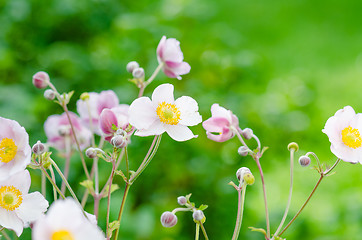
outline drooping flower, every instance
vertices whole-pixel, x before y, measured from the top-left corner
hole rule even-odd
[[[166,75],[171,78],[176,78],[181,81],[181,75],[189,73],[191,68],[189,64],[183,61],[184,57],[182,52],[180,48],[180,42],[173,38],[166,39],[166,36],[163,36],[157,48],[157,56],[159,64],[163,63],[163,70]]]
[[[111,90],[106,90],[108,91],[103,91],[99,93],[91,92],[87,94],[89,94],[89,98],[87,101],[80,99],[77,102],[77,110],[82,120],[83,124],[91,130],[90,123],[90,119],[92,122],[92,129],[96,134],[101,135],[101,131],[99,128],[99,118],[101,113],[104,109],[108,109],[116,107],[119,105],[119,100],[116,94]]]
[[[19,125],[19,123],[13,120],[7,119],[0,117],[0,181],[7,179],[10,176],[25,169],[30,162],[31,154],[31,149],[29,143],[29,137],[25,129]]]
[[[129,106],[130,105],[122,104],[118,106],[110,109],[104,109],[100,115],[99,122],[99,126],[104,136],[107,141],[110,141],[111,139],[114,135],[115,132],[116,134],[117,129],[121,129],[125,130],[129,125],[129,118],[128,114]]]
[[[28,193],[30,187],[31,181],[30,175],[28,171],[24,170],[11,176],[8,180],[0,181],[0,225],[6,228],[15,231],[18,237],[22,234],[24,226],[28,224],[37,220],[47,209],[49,205],[47,200],[38,192]]]
[[[65,150],[67,143],[71,146],[75,146],[75,141],[73,133],[66,113],[59,115],[52,115],[48,117],[44,124],[44,129],[48,140],[48,144],[53,147],[59,150]],[[89,129],[83,126],[79,117],[73,112],[69,112],[70,117],[79,143],[82,150],[89,146],[90,144],[92,134]]]
[[[361,137],[362,129],[362,114],[356,114],[354,110],[351,106],[347,106],[337,111],[334,116],[330,117],[327,121],[322,132],[327,135],[331,144],[331,150],[333,154],[344,161],[354,163],[358,162],[362,163],[362,135]]]
[[[160,135],[166,131],[170,137],[177,141],[185,141],[196,137],[187,126],[193,126],[199,124],[202,120],[201,116],[198,112],[198,103],[192,98],[187,96],[183,96],[175,100],[173,93],[174,87],[170,84],[162,84],[155,89],[152,95],[152,100],[147,97],[141,97],[133,101],[129,109],[130,124],[138,130],[134,135],[143,136]]]
[[[212,140],[218,142],[223,142],[228,140],[232,138],[235,134],[233,128],[240,132],[239,123],[238,118],[230,111],[218,105],[220,104],[212,104],[211,109],[212,117],[206,120],[202,124],[206,131],[207,137]]]
[[[73,199],[69,198],[63,200],[58,200],[53,203],[50,207],[46,215],[42,216],[34,225],[32,233],[32,239],[35,240],[61,240],[65,239],[70,240],[105,240],[105,237],[103,233],[95,223],[94,218],[88,219],[84,216],[80,207]]]

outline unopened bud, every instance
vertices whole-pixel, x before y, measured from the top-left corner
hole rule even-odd
[[[295,149],[294,150],[296,153],[299,149],[299,147],[297,143],[293,142],[292,142],[288,144],[288,150],[291,151],[291,149]]]
[[[178,204],[182,206],[186,204],[187,202],[187,201],[186,197],[182,196],[178,197],[177,200]]]
[[[139,66],[138,62],[134,61],[132,61],[128,63],[126,67],[126,68],[129,73],[133,73],[133,70],[137,68],[139,68]]]
[[[45,90],[44,94],[44,98],[48,100],[54,100],[55,96],[55,92],[53,90],[49,89]]]
[[[48,86],[48,84],[50,80],[49,76],[46,72],[42,71],[40,71],[33,75],[32,79],[33,85],[37,88],[42,89]]]
[[[311,159],[307,156],[303,155],[305,156],[301,156],[299,159],[299,164],[304,167],[309,166],[311,162]]]
[[[142,68],[135,68],[132,73],[133,77],[136,78],[143,78],[145,74],[144,69]]]
[[[247,173],[251,173],[250,169],[246,167],[241,167],[243,168],[239,168],[236,173],[236,176],[239,181],[243,181],[244,177],[245,174]]]
[[[110,142],[113,146],[117,148],[121,148],[125,147],[127,143],[126,139],[123,136],[117,135],[113,137],[112,138]]]
[[[116,135],[125,136],[126,134],[125,130],[121,129],[117,129],[116,134]]]
[[[96,152],[95,148],[91,147],[87,149],[85,153],[87,157],[92,159],[96,157],[97,157],[97,150]]]
[[[66,125],[64,125],[58,128],[60,129],[58,131],[60,136],[65,136],[70,135],[71,131],[70,126]]]
[[[200,221],[204,218],[204,214],[202,210],[197,210],[193,212],[193,216],[192,214],[194,220],[196,221]]]
[[[165,212],[161,215],[161,222],[162,226],[169,228],[175,226],[177,222],[177,217],[174,213],[167,211]]]
[[[242,134],[244,138],[248,140],[252,138],[253,134],[253,130],[249,128],[244,128],[246,129],[242,130]]]
[[[80,97],[81,100],[85,101],[89,99],[89,93],[87,92],[85,92],[81,94]]]
[[[246,173],[243,178],[246,184],[249,185],[253,185],[255,181],[255,179],[252,173]]]
[[[249,150],[246,146],[242,146],[238,148],[238,153],[240,156],[244,156],[243,157],[248,155],[249,151]]]
[[[44,144],[39,141],[37,141],[37,143],[33,145],[32,150],[33,153],[39,155],[43,153],[44,153],[45,149],[45,148]]]

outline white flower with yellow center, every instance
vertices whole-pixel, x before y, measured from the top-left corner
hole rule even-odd
[[[18,122],[0,117],[0,181],[7,179],[10,176],[25,169],[30,162],[31,153],[31,149],[29,143],[29,138],[27,133],[24,128],[20,126]]]
[[[0,181],[0,225],[6,228],[15,231],[18,237],[22,234],[24,226],[32,222],[36,221],[47,209],[49,205],[47,201],[39,192],[28,193],[31,181],[29,172],[25,170],[11,176],[11,177],[4,181]]]
[[[352,107],[347,106],[337,111],[334,116],[333,116],[328,119],[322,132],[328,135],[331,145],[331,152],[344,161],[349,162],[355,163],[359,162],[362,163],[362,114],[356,114]]]
[[[95,223],[95,218],[90,217],[87,213],[88,219],[84,216],[81,210],[79,205],[72,198],[68,198],[64,200],[58,200],[53,203],[49,209],[46,215],[42,216],[35,224],[33,228],[32,235],[32,240],[101,240],[105,240],[105,237],[103,233]]]
[[[170,84],[162,84],[155,89],[152,95],[152,100],[147,97],[141,97],[133,101],[129,109],[129,123],[137,129],[135,135],[142,136],[160,135],[166,131],[170,137],[177,141],[185,141],[190,139],[196,137],[188,127],[189,126],[193,126],[199,124],[202,120],[201,116],[198,112],[198,103],[192,98],[187,96],[183,96],[175,100],[173,95],[174,87]]]

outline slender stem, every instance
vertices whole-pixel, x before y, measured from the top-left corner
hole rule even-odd
[[[238,239],[242,223],[244,207],[245,198],[246,188],[247,184],[245,182],[242,187],[238,189],[238,209],[237,218],[234,231],[232,238],[232,240],[236,240]]]
[[[177,208],[173,210],[172,211],[173,214],[177,213],[175,212],[185,211],[189,211],[193,208],[191,207],[187,207],[189,208]]]
[[[119,157],[118,158],[116,165],[116,169],[117,169],[124,155],[125,150],[123,148],[122,150]],[[104,192],[105,192],[106,188],[108,185],[111,178],[111,175],[110,175],[106,183],[102,189],[99,194],[101,196],[103,196]]]
[[[64,199],[65,199],[65,196],[64,195],[53,180],[46,171],[44,167],[42,166],[41,165],[41,170],[43,171],[45,175],[52,185],[56,190],[60,196]]]
[[[275,233],[274,232],[274,236],[278,236],[279,233],[285,221],[290,207],[292,195],[293,183],[293,174],[294,158],[294,154],[295,150],[293,147],[290,151],[290,184],[289,195],[285,211],[281,221]]]
[[[326,175],[330,173],[337,165],[341,160],[342,159],[337,159],[336,161],[331,168],[327,169],[324,173],[324,175]]]
[[[232,126],[233,127],[230,127],[233,132],[235,133],[242,145],[248,148],[249,150],[249,148],[242,137],[239,132],[236,128]]]
[[[52,167],[49,168],[51,175],[51,177],[55,184],[55,175]],[[53,186],[53,193],[54,201],[58,200],[57,199],[57,192],[54,185]]]
[[[208,236],[206,232],[206,230],[202,222],[200,221],[199,221],[201,228],[201,229],[206,240],[209,240]]]
[[[297,213],[293,218],[281,232],[279,235],[280,236],[285,232],[294,221],[300,214],[305,207],[306,206],[313,195],[321,182],[324,177],[324,174],[322,173],[318,181],[313,189],[311,193],[304,204],[302,206]]]
[[[143,82],[140,88],[140,90],[138,96],[139,97],[143,96],[144,91],[147,86],[153,81],[159,72],[162,68],[164,64],[162,61],[157,67],[153,73],[147,81]]]
[[[42,171],[41,178],[41,191],[43,196],[46,197],[46,178],[44,173]]]
[[[322,171],[322,166],[318,157],[314,152],[309,152],[304,155],[307,156],[311,155],[316,159],[319,171]]]
[[[148,151],[141,164],[140,165],[141,168],[145,163],[149,157],[154,147],[158,137],[158,135],[156,135],[153,140],[151,145]]]
[[[257,156],[256,155],[255,160],[256,162],[260,173],[262,184],[263,189],[263,193],[265,209],[266,221],[267,233],[267,237],[269,240],[270,236],[270,225],[269,216],[267,200],[266,189],[265,184],[264,177],[261,165],[260,164],[259,157]]]
[[[106,226],[106,235],[108,239],[110,235],[109,230],[109,226],[110,210],[111,192],[111,188],[114,175],[116,165],[115,164],[116,159],[113,158],[112,161],[112,169],[109,184],[108,190],[107,205],[107,209]]]
[[[129,189],[131,185],[128,183],[126,183],[125,189],[121,205],[117,221],[120,223],[121,223],[122,214],[124,209],[126,199],[128,195]],[[118,238],[119,232],[119,228],[117,228],[115,234],[114,240],[117,240]]]
[[[65,179],[68,179],[70,166],[71,156],[71,146],[70,139],[67,137],[65,137],[65,147],[66,151],[65,155],[66,159],[65,160],[64,175]],[[64,181],[63,181],[61,186],[61,190],[63,194],[65,194],[66,186]]]
[[[128,156],[127,146],[123,149],[125,149],[125,155],[126,167],[127,181],[130,179],[129,161]]]
[[[198,223],[196,223],[196,229],[195,236],[195,240],[199,240],[199,238],[200,224]]]
[[[252,139],[253,137],[256,141],[258,146],[259,151],[261,148],[261,144],[259,139],[256,135],[252,134]]]
[[[2,236],[4,236],[6,240],[11,240],[11,239],[8,234],[4,231],[2,231],[6,228],[2,228],[0,231],[1,231]]]

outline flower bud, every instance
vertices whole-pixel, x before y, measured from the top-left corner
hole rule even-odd
[[[40,71],[33,75],[32,79],[33,85],[37,88],[42,89],[48,86],[48,84],[50,80],[49,76],[46,72],[42,71]]]
[[[311,162],[311,159],[307,156],[303,155],[305,156],[301,156],[299,159],[299,164],[304,167],[309,166]]]
[[[125,147],[127,143],[126,139],[123,136],[117,135],[113,137],[112,138],[110,142],[113,146],[117,148],[121,148]]]
[[[238,153],[240,156],[244,156],[243,157],[248,155],[249,151],[249,150],[246,146],[242,146],[238,148]]]
[[[174,213],[167,211],[165,212],[161,215],[161,224],[165,227],[169,228],[175,226],[177,222],[177,217]]]
[[[39,155],[43,153],[44,153],[45,149],[45,148],[44,144],[39,141],[37,141],[37,143],[33,145],[32,150],[33,153]]]
[[[84,101],[88,100],[89,98],[90,97],[88,92],[85,92],[80,95],[80,99]]]
[[[133,77],[136,78],[143,78],[145,74],[144,69],[142,68],[135,68],[132,73]]]
[[[204,218],[204,214],[202,210],[197,210],[193,212],[193,216],[192,214],[194,220],[196,221],[200,221]]]
[[[251,173],[250,169],[246,167],[241,167],[243,168],[239,168],[236,173],[236,176],[239,181],[243,181],[244,177],[244,176],[246,173],[250,173],[251,175]]]
[[[126,67],[126,68],[129,73],[133,73],[133,70],[137,68],[139,68],[139,66],[138,62],[134,61],[132,61],[128,63]]]
[[[293,142],[292,142],[288,144],[288,150],[291,151],[291,149],[295,149],[294,150],[296,153],[299,149],[299,147],[297,143]]]
[[[187,201],[186,197],[182,196],[178,197],[177,200],[178,204],[182,206],[186,204],[187,202]]]
[[[249,185],[253,185],[255,181],[255,179],[252,173],[246,173],[243,178],[246,184]]]
[[[55,96],[55,92],[53,90],[49,89],[45,90],[44,94],[44,98],[48,100],[54,100]]]
[[[97,150],[96,152],[95,148],[91,147],[87,149],[85,153],[87,157],[92,159],[96,157],[97,155]]]
[[[253,134],[253,130],[249,128],[244,128],[246,129],[242,130],[242,134],[244,138],[248,140],[252,138]]]

